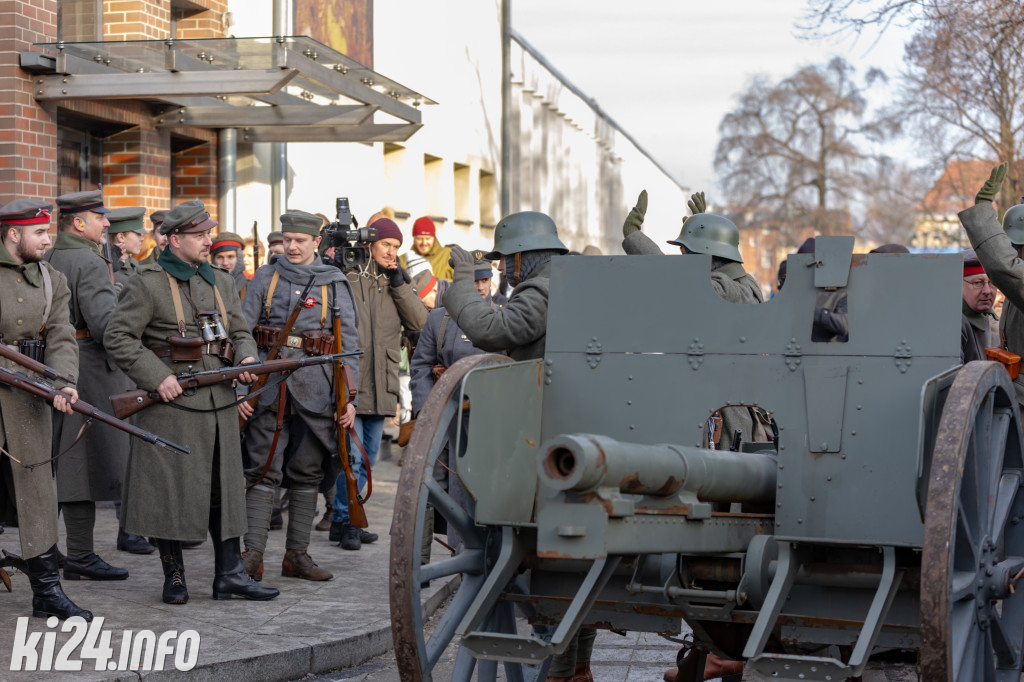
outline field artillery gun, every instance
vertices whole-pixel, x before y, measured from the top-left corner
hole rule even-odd
[[[958,362],[962,263],[957,255],[852,254],[853,239],[818,238],[816,253],[790,256],[785,289],[763,305],[729,305],[710,286],[707,256],[566,257],[553,260],[546,356],[541,361],[513,363],[494,354],[466,358],[443,374],[419,416],[401,476],[392,531],[391,566],[393,634],[402,680],[428,680],[447,645],[458,642],[453,680],[494,679],[501,663],[509,680],[543,679],[546,659],[565,648],[578,625],[673,635],[687,622],[699,648],[739,660],[766,679],[836,681],[858,676],[872,653],[886,649],[918,650],[923,680],[954,682],[1020,680],[1024,636],[1024,596],[1014,586],[1024,572],[1024,466],[1020,418],[1013,385],[1002,365]],[[735,453],[707,450],[706,425],[714,411],[742,404],[769,410],[778,429],[771,442],[744,442]],[[817,291],[846,287],[851,335],[846,343],[813,343],[811,333]],[[420,583],[459,574],[462,578],[451,602],[426,635],[420,609]],[[453,556],[420,567],[420,541],[428,501],[446,522]],[[532,626],[517,627],[517,610]]]

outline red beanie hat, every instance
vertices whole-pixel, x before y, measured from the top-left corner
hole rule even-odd
[[[402,234],[396,223],[387,218],[380,218],[370,225],[369,227],[377,230],[377,239],[393,238],[398,240],[400,246],[403,240]]]
[[[432,219],[427,216],[423,216],[415,220],[412,233],[414,237],[424,235],[436,237],[436,228]]]

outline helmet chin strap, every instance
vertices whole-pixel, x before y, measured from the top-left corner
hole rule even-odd
[[[518,285],[520,280],[521,264],[521,252],[514,253],[514,285]]]

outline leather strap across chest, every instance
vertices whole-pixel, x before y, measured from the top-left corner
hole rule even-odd
[[[266,323],[270,323],[271,306],[274,293],[280,278],[280,273],[275,270],[270,283],[264,303],[264,312]],[[325,329],[327,318],[327,285],[321,285],[321,305],[320,328]]]
[[[187,328],[179,289],[177,281],[171,274],[165,272],[168,279],[179,332],[182,337],[186,336]],[[213,285],[215,299],[223,321],[227,324],[228,318],[225,304],[217,287]]]

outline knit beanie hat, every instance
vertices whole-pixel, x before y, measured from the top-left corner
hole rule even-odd
[[[369,227],[377,230],[377,237],[378,241],[382,239],[390,238],[397,239],[400,246],[403,240],[401,231],[395,222],[387,218],[380,218],[373,223]]]
[[[427,216],[422,216],[414,222],[412,234],[415,236],[431,236],[436,237],[436,227],[432,219]]]

